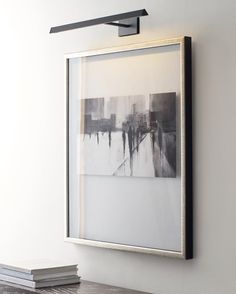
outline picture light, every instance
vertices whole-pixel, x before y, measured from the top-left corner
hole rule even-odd
[[[148,15],[147,11],[144,9],[140,9],[142,10],[138,10],[109,16],[98,18],[88,20],[74,23],[57,26],[50,29],[50,33],[56,33],[75,29],[82,28],[95,25],[104,24],[108,25],[117,26],[119,29],[118,33],[119,37],[127,36],[137,34],[141,33],[140,32],[140,17]]]

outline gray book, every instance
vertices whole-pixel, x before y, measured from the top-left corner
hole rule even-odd
[[[34,274],[41,275],[49,273],[58,273],[72,271],[76,271],[77,269],[77,264],[68,263],[55,261],[47,260],[34,260],[30,261],[16,261],[9,263],[4,263],[0,264],[0,268],[6,270],[12,270],[12,271],[24,273],[34,275]]]
[[[60,278],[77,275],[77,269],[75,270],[66,270],[59,272],[49,272],[38,274],[30,274],[28,273],[15,270],[13,270],[5,268],[0,268],[0,274],[2,274],[18,278],[34,281],[38,281],[48,279],[53,279]]]
[[[46,279],[39,281],[32,281],[25,279],[23,279],[6,275],[2,274],[0,274],[0,280],[16,284],[28,287],[35,288],[39,288],[55,286],[73,284],[75,284],[80,282],[80,277],[76,275],[63,278],[53,279]]]

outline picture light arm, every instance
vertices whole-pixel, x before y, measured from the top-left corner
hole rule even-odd
[[[139,17],[148,15],[147,11],[144,9],[140,9],[142,10],[138,10],[109,16],[98,18],[88,20],[74,23],[57,26],[50,29],[50,33],[56,33],[75,29],[82,28],[95,25],[104,24],[116,26],[120,27],[119,28],[119,36],[126,36],[130,35],[139,34],[140,30],[140,22]]]

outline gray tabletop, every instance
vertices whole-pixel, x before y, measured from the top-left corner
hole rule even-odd
[[[111,293],[118,294],[149,294],[146,292],[142,292],[128,289],[111,286],[82,280],[80,284],[69,285],[65,286],[50,287],[39,289],[33,289],[20,286],[0,281],[0,294],[37,294],[35,293],[42,294],[107,294]]]

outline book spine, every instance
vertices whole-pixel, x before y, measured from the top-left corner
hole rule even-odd
[[[63,285],[75,284],[80,283],[80,277],[75,277],[77,278],[69,279],[57,280],[51,281],[47,280],[49,281],[40,281],[36,282],[35,287],[36,288],[51,287]]]
[[[67,272],[56,273],[42,274],[36,274],[32,275],[34,281],[38,281],[48,279],[58,279],[67,278],[72,276],[76,276],[77,275],[77,271],[71,271]]]
[[[60,267],[55,267],[40,269],[33,269],[31,270],[31,274],[36,275],[37,273],[37,275],[53,273],[66,272],[71,271],[78,270],[77,266],[64,266]]]
[[[31,274],[32,272],[31,270],[24,268],[22,268],[15,266],[8,265],[4,264],[0,264],[0,268],[1,270],[4,269],[15,271],[20,272],[27,274]]]
[[[1,280],[12,283],[21,285],[29,287],[34,288],[36,287],[36,283],[35,282],[23,279],[10,276],[2,274],[0,274],[0,280]]]
[[[12,270],[2,268],[1,270],[0,268],[0,273],[6,275],[13,277],[20,278],[33,281],[34,278],[33,275],[25,273]]]
[[[0,273],[6,275],[13,277],[24,279],[32,281],[38,281],[48,279],[58,279],[65,278],[78,275],[77,274],[77,271],[72,271],[55,273],[37,274],[32,275],[24,273],[6,269],[0,269]]]

